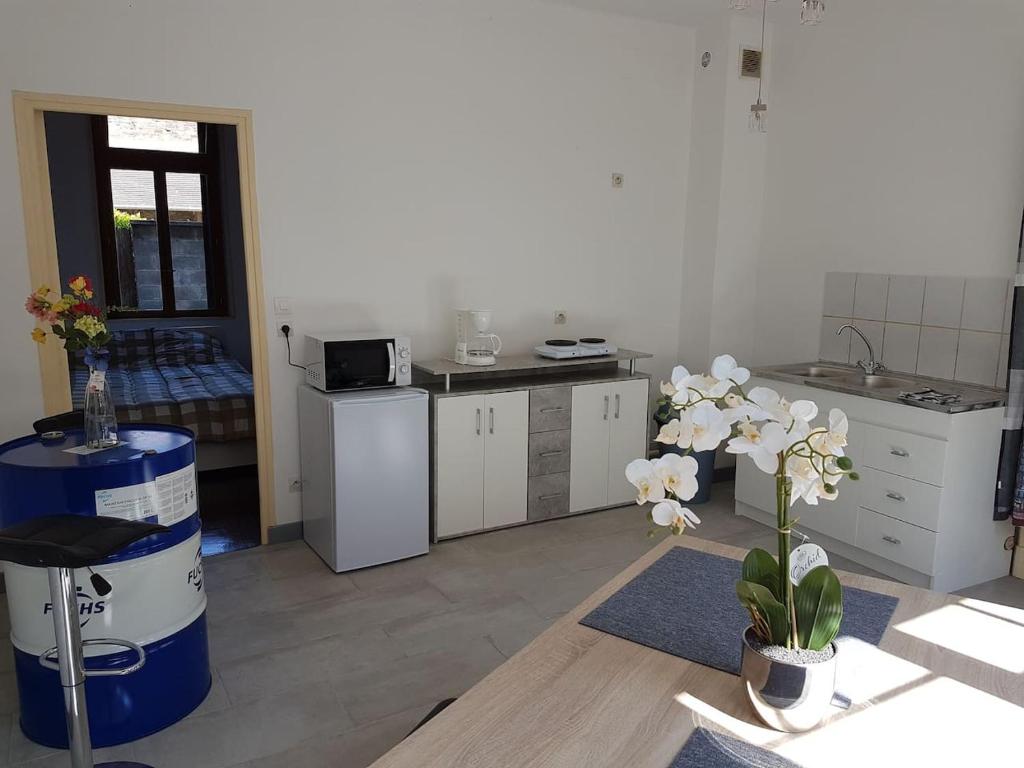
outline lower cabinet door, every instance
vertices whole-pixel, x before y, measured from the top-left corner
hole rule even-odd
[[[570,512],[576,512],[607,506],[610,425],[612,389],[610,384],[575,385],[572,389],[570,452]]]
[[[529,443],[529,392],[524,390],[484,396],[484,471],[483,528],[491,528],[527,521],[527,486]]]
[[[607,505],[626,504],[636,500],[636,488],[625,479],[625,468],[630,462],[639,458],[646,458],[648,453],[649,417],[648,379],[622,381],[614,384],[611,391]]]
[[[435,425],[437,445],[436,454],[436,498],[435,502],[436,536],[443,537],[481,530],[484,526],[484,457],[485,397],[481,395],[437,398]]]

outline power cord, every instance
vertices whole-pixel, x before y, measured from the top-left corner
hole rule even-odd
[[[304,370],[307,370],[306,366],[294,363],[291,358],[290,337],[291,330],[290,326],[286,324],[281,326],[281,331],[285,337],[288,357],[288,365]]]

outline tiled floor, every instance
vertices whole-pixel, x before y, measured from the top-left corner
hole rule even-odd
[[[162,768],[299,768],[364,766],[402,739],[437,700],[460,694],[653,545],[640,510],[630,507],[448,542],[432,548],[429,556],[345,575],[334,575],[300,542],[223,555],[206,561],[211,650],[215,666],[213,691],[200,709],[175,726],[136,743],[98,752],[101,759],[140,759]],[[8,647],[0,649],[0,764],[46,768],[68,765],[66,754],[36,746],[23,737],[16,723],[17,699]],[[766,527],[732,514],[732,487],[719,485],[710,504],[700,507],[700,536],[740,546],[774,546],[774,535]],[[1024,583],[1008,577],[968,591],[974,596],[1024,607]],[[848,561],[833,556],[836,567],[867,572]]]

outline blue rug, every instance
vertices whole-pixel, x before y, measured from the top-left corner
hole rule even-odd
[[[687,741],[683,748],[672,763],[670,768],[801,768],[798,765],[780,756],[732,737],[701,728],[697,728]]]
[[[668,552],[601,605],[581,620],[581,624],[633,642],[733,674],[739,674],[741,661],[741,634],[750,623],[749,616],[736,599],[735,585],[741,574],[741,563],[737,560],[677,546]],[[898,598],[844,586],[844,614],[839,637],[853,637],[874,645],[880,643],[898,603]]]

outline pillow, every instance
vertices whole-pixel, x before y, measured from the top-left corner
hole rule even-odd
[[[220,340],[208,334],[197,331],[165,329],[152,329],[154,348],[154,363],[159,366],[182,366],[194,364],[207,364],[221,362],[227,359],[223,345]]]
[[[110,352],[109,368],[136,368],[153,364],[154,351],[152,329],[132,329],[130,330],[113,330],[111,334],[112,338],[108,348]],[[84,350],[78,350],[69,353],[71,368],[85,368]]]

